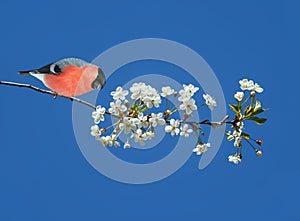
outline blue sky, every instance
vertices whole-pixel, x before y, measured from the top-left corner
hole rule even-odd
[[[213,162],[203,171],[197,170],[199,158],[193,155],[181,169],[171,176],[159,182],[145,185],[128,185],[111,180],[94,170],[85,159],[78,148],[73,132],[71,115],[72,105],[68,100],[60,99],[54,100],[49,96],[18,88],[0,87],[1,110],[0,177],[0,220],[87,220],[116,219],[135,220],[173,219],[222,220],[232,219],[251,220],[299,220],[298,208],[299,190],[299,151],[297,138],[298,120],[296,97],[298,62],[299,20],[296,1],[203,1],[183,1],[179,4],[172,1],[43,1],[25,1],[3,0],[0,4],[1,11],[0,22],[2,30],[0,38],[1,72],[1,80],[31,83],[37,86],[44,87],[39,81],[30,77],[21,77],[16,74],[17,70],[34,68],[65,57],[80,57],[90,62],[103,51],[121,42],[139,38],[152,37],[169,39],[186,45],[201,55],[210,65],[216,74],[223,88],[227,102],[233,102],[232,94],[238,89],[237,81],[246,76],[260,83],[265,89],[261,99],[264,106],[272,109],[264,115],[270,120],[263,127],[247,126],[247,130],[264,140],[264,157],[258,159],[250,149],[246,153],[242,164],[235,166],[227,162],[227,156],[234,151],[232,144],[225,141]],[[118,72],[120,79],[126,79],[125,73],[132,70],[138,73],[144,73],[146,68],[152,71],[158,71],[160,66],[141,63]],[[116,78],[107,84],[107,91],[117,85]],[[120,154],[129,154],[120,150]],[[138,158],[137,152],[131,151]]]

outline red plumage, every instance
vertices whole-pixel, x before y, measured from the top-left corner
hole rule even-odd
[[[52,90],[61,95],[68,96],[77,96],[88,92],[94,89],[92,87],[92,82],[96,79],[98,72],[98,68],[95,66],[90,65],[82,68],[74,66],[66,66],[63,70],[59,75],[45,75],[44,78],[44,84]]]
[[[97,66],[77,58],[66,58],[38,69],[27,71],[20,71],[19,74],[24,75],[31,75],[36,77],[42,81],[45,85],[53,91],[60,95],[67,96],[67,97],[76,96],[89,92],[95,89],[100,89],[104,86],[106,81],[104,74],[101,69]]]

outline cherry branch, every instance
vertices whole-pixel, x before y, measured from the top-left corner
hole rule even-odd
[[[80,99],[76,97],[70,97],[58,94],[57,93],[50,90],[46,90],[41,88],[39,88],[30,84],[17,83],[15,82],[0,81],[0,86],[1,84],[3,85],[19,87],[28,88],[41,93],[52,95],[54,98],[55,99],[57,97],[62,97],[71,100],[73,103],[74,101],[85,105],[94,109],[96,109],[96,106],[86,101]],[[201,122],[187,122],[189,123],[204,124],[209,125],[214,127],[223,125],[225,123],[233,123],[231,122],[225,122],[229,117],[230,116],[226,116],[221,122],[210,122],[209,120],[205,120]],[[112,114],[107,111],[104,112],[107,114],[113,116]],[[169,120],[166,120],[167,123],[169,123]]]
[[[52,91],[39,88],[29,84],[25,84],[12,82],[0,81],[0,84],[5,85],[19,87],[28,88],[38,92],[51,95],[55,98],[58,97],[62,97],[71,100],[72,102],[74,101],[85,105],[94,109],[96,109],[96,106],[92,104],[78,98],[74,97],[70,97],[62,95],[57,94],[57,93]]]

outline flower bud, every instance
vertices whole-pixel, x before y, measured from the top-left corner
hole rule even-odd
[[[263,155],[261,150],[256,150],[256,155],[260,157]]]
[[[251,91],[250,96],[253,97],[254,97],[256,93],[254,92],[256,91]]]
[[[165,114],[165,119],[166,119],[173,113],[169,110],[167,110],[163,113]]]
[[[104,133],[108,130],[105,128],[101,128],[100,131],[102,133]]]
[[[124,145],[124,149],[131,148],[131,146],[129,142],[127,141]]]
[[[261,140],[256,140],[255,142],[259,145],[261,146],[263,143],[263,141]]]
[[[226,136],[230,136],[231,135],[231,131],[227,131],[225,132]]]
[[[130,107],[130,104],[128,100],[125,100],[124,102],[125,108],[126,106],[129,110]]]

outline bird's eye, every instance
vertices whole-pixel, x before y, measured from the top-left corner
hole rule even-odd
[[[61,70],[59,66],[55,64],[54,64],[50,66],[50,72],[54,74],[59,74],[57,73],[61,72]]]

